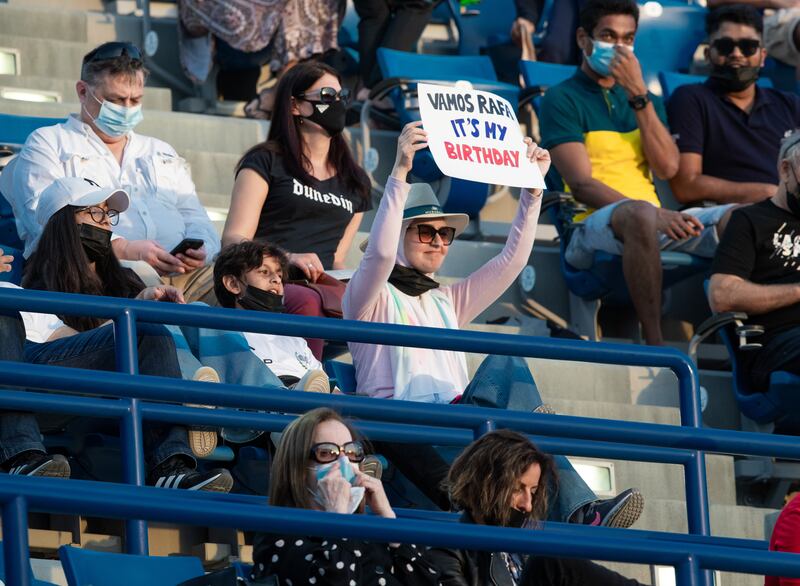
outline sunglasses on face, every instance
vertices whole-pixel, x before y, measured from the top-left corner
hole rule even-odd
[[[99,48],[93,53],[89,54],[84,61],[84,64],[92,62],[100,61],[118,58],[127,53],[129,59],[142,61],[142,54],[138,47],[131,43],[123,42],[111,42]]]
[[[418,238],[420,243],[430,244],[434,241],[437,234],[439,235],[444,246],[449,246],[454,239],[456,231],[455,228],[447,226],[437,229],[434,226],[426,224],[417,224],[415,227],[418,233]]]
[[[729,37],[723,37],[713,41],[711,45],[720,55],[726,57],[732,54],[737,46],[744,57],[752,57],[759,49],[762,43],[757,39],[743,39],[735,40]]]
[[[115,226],[119,223],[119,211],[112,209],[105,210],[96,206],[90,206],[76,210],[75,214],[82,212],[88,212],[94,222],[99,224],[103,222],[107,216],[110,225]]]
[[[365,451],[363,445],[358,441],[352,441],[340,446],[331,442],[325,442],[316,444],[311,447],[310,455],[312,459],[321,464],[331,463],[337,460],[343,453],[351,463],[359,463],[365,459]]]
[[[331,87],[325,87],[309,92],[304,92],[297,95],[295,97],[308,101],[326,104],[331,104],[338,100],[348,103],[352,94],[349,89],[343,88],[338,91]]]

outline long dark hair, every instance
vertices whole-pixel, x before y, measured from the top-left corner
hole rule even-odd
[[[275,100],[267,141],[259,144],[248,150],[237,165],[237,174],[243,161],[254,152],[269,151],[282,155],[286,170],[293,176],[304,183],[314,185],[319,182],[307,172],[311,166],[310,161],[303,151],[303,140],[300,130],[301,118],[291,114],[292,97],[304,92],[325,74],[330,74],[337,78],[341,85],[341,77],[337,71],[326,64],[311,60],[294,66],[282,76],[276,87]],[[339,179],[349,192],[365,200],[370,198],[370,181],[364,170],[357,164],[343,135],[340,134],[331,138],[327,162],[335,169]]]
[[[36,249],[26,264],[22,286],[26,288],[40,288],[46,291],[120,297],[128,298],[136,294],[143,288],[124,271],[113,253],[95,264],[95,271],[91,271],[90,262],[82,246],[75,218],[77,207],[67,205],[51,217],[45,226]],[[99,318],[68,316],[59,316],[65,324],[79,331],[86,331],[99,326],[107,320]]]
[[[550,456],[540,451],[526,436],[512,430],[497,430],[483,436],[465,448],[453,463],[448,474],[447,483],[453,505],[459,510],[467,511],[478,524],[507,526],[509,521],[512,495],[516,491],[519,480],[532,464],[539,464],[541,472],[539,486],[533,498],[532,510],[528,517],[534,522],[546,519],[548,492],[557,488],[557,480],[555,467]]]

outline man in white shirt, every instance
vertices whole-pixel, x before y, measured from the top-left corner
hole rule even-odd
[[[266,243],[246,240],[224,248],[217,258],[214,269],[214,284],[216,296],[220,306],[257,311],[283,312],[283,284],[288,268],[288,257],[280,248]],[[243,332],[251,349],[287,387],[316,392],[330,392],[329,381],[323,370],[322,364],[316,359],[303,338],[268,334]]]
[[[187,164],[169,144],[154,138],[136,134],[132,131],[142,118],[142,102],[146,72],[139,49],[129,43],[113,42],[101,45],[85,56],[76,90],[81,109],[64,123],[36,130],[29,137],[20,153],[0,176],[0,189],[13,207],[18,232],[25,245],[25,258],[31,255],[42,231],[34,216],[40,193],[57,178],[74,175],[91,180],[103,187],[125,189],[131,196],[131,207],[115,229],[114,252],[120,260],[145,261],[157,271],[165,283],[182,288],[188,301],[199,300],[207,301],[212,288],[210,262],[219,250],[219,238],[196,193]],[[202,246],[186,248],[174,254],[169,253],[186,238],[202,241]]]

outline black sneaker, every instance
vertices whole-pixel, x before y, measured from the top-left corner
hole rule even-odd
[[[624,491],[612,499],[598,500],[586,505],[574,513],[570,518],[571,523],[618,528],[629,528],[639,519],[644,507],[644,498],[638,489],[632,488]]]
[[[34,451],[30,451],[22,454],[15,458],[8,466],[8,474],[12,475],[49,477],[60,478],[69,478],[71,472],[69,464],[65,457],[57,454],[52,456],[42,452]]]
[[[148,484],[156,487],[178,489],[219,492],[226,493],[230,491],[233,485],[233,478],[227,469],[216,469],[203,473],[199,472],[188,466],[183,458],[177,456],[169,459],[155,468],[148,477]]]

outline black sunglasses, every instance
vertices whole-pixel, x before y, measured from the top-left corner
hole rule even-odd
[[[453,242],[455,235],[456,229],[448,226],[437,229],[434,226],[426,224],[418,224],[415,226],[417,229],[419,242],[428,244],[433,242],[437,233],[440,237],[443,245],[448,246]]]
[[[88,63],[118,58],[126,54],[130,59],[135,60],[142,61],[142,56],[141,52],[137,46],[128,42],[109,42],[99,47],[94,51],[86,56],[83,63],[84,65]]]
[[[352,441],[340,446],[331,442],[324,442],[316,444],[311,447],[310,454],[311,458],[320,464],[324,464],[334,462],[339,458],[342,453],[347,457],[350,462],[359,463],[363,461],[365,457],[365,451],[361,442],[357,441]]]
[[[325,104],[331,104],[338,100],[347,103],[350,101],[351,95],[351,91],[347,88],[343,88],[338,91],[331,87],[324,87],[317,90],[297,94],[295,97],[311,102],[317,102]],[[316,97],[317,94],[319,96],[319,100],[309,99],[309,97]]]
[[[744,57],[752,57],[759,49],[761,45],[760,40],[747,38],[743,39],[735,40],[729,37],[723,37],[712,41],[711,46],[722,56],[727,56],[731,55],[737,46]]]

